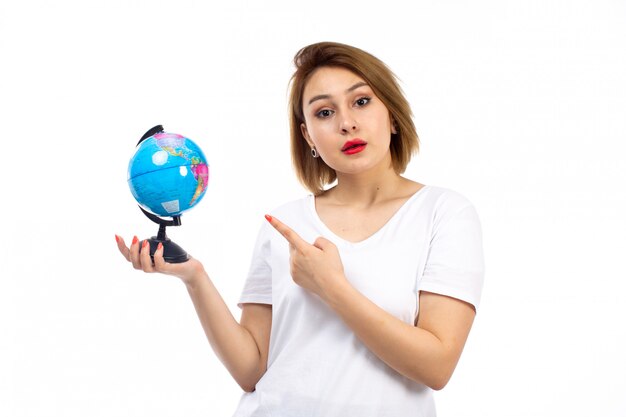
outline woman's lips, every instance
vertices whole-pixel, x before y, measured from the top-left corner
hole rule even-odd
[[[366,142],[360,139],[355,139],[353,140],[347,141],[343,146],[341,150],[344,154],[346,154],[350,155],[358,153],[365,149],[365,148],[367,144]]]

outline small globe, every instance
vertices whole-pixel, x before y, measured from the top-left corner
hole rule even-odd
[[[209,174],[209,165],[203,152],[192,140],[181,135],[172,133],[159,132],[143,140],[138,146],[134,155],[130,160],[128,168],[128,184],[132,194],[141,207],[158,216],[177,216],[195,206],[203,198],[208,184]]]

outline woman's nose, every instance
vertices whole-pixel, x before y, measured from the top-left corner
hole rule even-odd
[[[357,129],[357,124],[355,118],[348,114],[341,119],[340,124],[340,128],[342,133],[345,134],[356,131]]]

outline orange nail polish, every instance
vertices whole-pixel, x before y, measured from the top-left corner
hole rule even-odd
[[[161,250],[163,249],[163,245],[160,241],[157,246],[157,250]]]
[[[119,237],[120,236],[116,235],[115,236],[116,243],[119,243]]]
[[[137,243],[138,241],[138,240],[137,236],[134,236],[132,242],[133,245]]]
[[[143,242],[143,248],[147,248],[148,244],[148,242],[149,241],[145,240]]]
[[[266,214],[265,217],[267,221],[271,223],[272,219],[272,216]]]

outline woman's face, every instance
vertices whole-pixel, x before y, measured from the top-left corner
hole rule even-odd
[[[301,124],[302,133],[310,146],[315,147],[319,155],[329,167],[333,168],[338,174],[355,174],[369,170],[385,163],[391,168],[390,137],[395,131],[392,126],[388,109],[361,77],[346,69],[337,67],[321,67],[314,72],[304,87],[302,103],[305,122]]]

